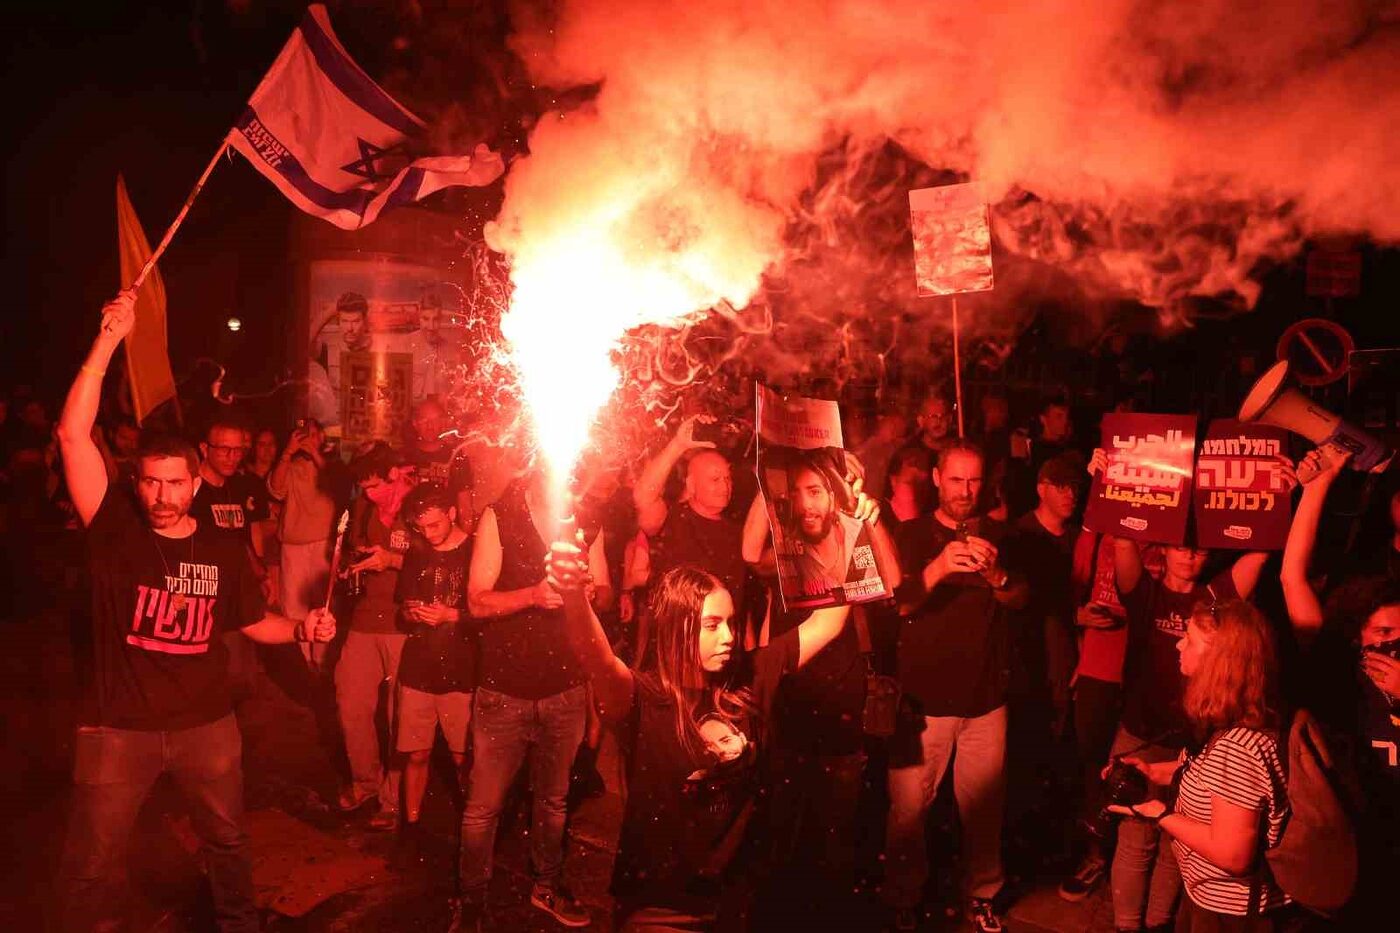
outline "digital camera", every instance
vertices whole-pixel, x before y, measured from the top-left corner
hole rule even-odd
[[[1097,835],[1104,837],[1110,834],[1117,818],[1115,814],[1110,813],[1106,808],[1110,805],[1129,807],[1146,802],[1151,794],[1146,776],[1134,766],[1120,759],[1113,760],[1108,776],[1104,780],[1103,790],[1105,803],[1096,820],[1094,829]]]

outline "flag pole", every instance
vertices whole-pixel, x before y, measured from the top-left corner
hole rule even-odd
[[[955,403],[957,415],[958,435],[960,439],[965,438],[960,358],[960,333],[957,296],[953,295],[952,301],[953,346],[955,391]]]
[[[205,168],[189,194],[179,212],[165,233],[162,239],[148,258],[143,267],[129,287],[134,290],[139,290],[150,272],[171,241],[219,160],[228,149],[228,142],[226,138]]]

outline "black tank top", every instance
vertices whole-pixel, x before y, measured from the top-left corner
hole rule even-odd
[[[481,634],[481,687],[522,699],[536,700],[553,696],[584,681],[568,643],[563,610],[548,610],[532,607],[513,614],[483,620]],[[544,559],[547,549],[535,527],[525,500],[523,483],[512,483],[493,506],[502,548],[502,564],[495,590],[505,592],[533,587],[545,578]]]

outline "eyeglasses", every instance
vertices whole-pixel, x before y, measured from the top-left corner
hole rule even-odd
[[[237,446],[217,445],[209,444],[208,449],[213,452],[228,455],[242,455],[249,449],[245,446]]]

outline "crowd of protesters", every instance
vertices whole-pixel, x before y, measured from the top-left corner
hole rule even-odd
[[[102,374],[132,322],[130,296],[114,300],[55,426],[38,400],[12,397],[3,408],[5,527],[81,527],[91,587],[91,670],[74,768],[77,791],[60,880],[70,929],[91,929],[115,913],[127,835],[156,777],[169,772],[187,797],[205,851],[220,929],[255,930],[234,702],[257,643],[299,643],[308,677],[332,694],[349,774],[333,806],[389,834],[418,832],[434,747],[441,741],[454,769],[461,833],[452,930],[482,929],[502,808],[525,771],[532,905],[569,927],[595,920],[562,881],[570,803],[605,791],[597,750],[609,734],[620,749],[623,814],[611,888],[620,930],[920,928],[933,904],[931,857],[957,865],[959,908],[977,931],[1000,931],[1018,879],[1058,873],[1060,897],[1077,902],[1108,883],[1116,929],[1261,930],[1359,922],[1378,907],[1400,855],[1400,489],[1373,477],[1384,536],[1353,535],[1344,555],[1316,553],[1345,453],[1309,451],[1294,519],[1283,554],[1144,544],[1081,528],[1085,493],[1105,458],[1076,432],[1068,399],[1048,398],[1018,427],[1005,394],[982,391],[963,438],[953,402],[938,391],[846,422],[856,521],[867,525],[894,597],[881,603],[792,611],[781,600],[772,542],[745,435],[731,411],[694,412],[635,471],[622,455],[588,454],[575,482],[573,525],[559,526],[541,469],[523,463],[502,490],[483,491],[469,455],[446,441],[454,420],[435,397],[418,404],[404,440],[336,451],[316,421],[300,420],[288,438],[220,413],[193,440],[144,432],[126,418],[96,426]],[[1361,868],[1354,897],[1330,922],[1306,911],[1269,864],[1295,820],[1289,737],[1299,708],[1324,735]],[[386,748],[375,720],[392,724]]]

